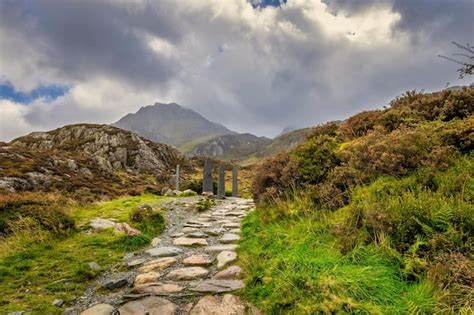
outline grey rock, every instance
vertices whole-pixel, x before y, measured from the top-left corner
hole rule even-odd
[[[217,266],[220,270],[222,268],[229,263],[230,263],[236,260],[237,258],[237,253],[233,251],[222,251],[222,252],[218,254],[217,258],[218,264],[217,262]]]
[[[114,311],[114,307],[108,304],[97,304],[87,309],[80,314],[83,315],[111,315]]]
[[[220,242],[225,244],[232,243],[236,242],[240,240],[240,236],[235,234],[230,233],[226,233],[221,237],[223,238],[219,239]]]
[[[123,277],[118,278],[108,279],[105,283],[104,281],[103,287],[107,288],[107,289],[111,290],[122,287],[128,285],[128,279]]]
[[[175,315],[177,310],[177,306],[171,302],[165,299],[158,297],[147,297],[142,299],[134,301],[128,302],[118,309],[120,315]]]
[[[58,307],[62,307],[64,303],[64,300],[60,299],[55,299],[52,303],[52,305]]]
[[[162,247],[157,247],[147,250],[146,253],[154,257],[169,257],[178,255],[182,253],[183,251],[182,249],[175,247],[164,246]]]
[[[244,287],[243,281],[239,280],[215,280],[211,279],[193,283],[188,289],[195,292],[208,293],[220,293],[234,291],[240,289]]]
[[[207,252],[211,252],[226,251],[231,251],[237,249],[239,246],[236,244],[223,244],[219,245],[215,245],[209,246],[203,249]]]
[[[97,271],[101,270],[101,266],[95,262],[91,262],[89,263],[88,264],[89,268],[93,270],[97,270]]]

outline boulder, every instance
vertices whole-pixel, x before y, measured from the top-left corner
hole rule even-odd
[[[177,310],[177,306],[173,303],[163,298],[157,297],[147,297],[142,299],[134,301],[128,302],[118,309],[120,315],[145,315],[143,314],[152,315],[175,315]]]
[[[166,295],[181,292],[184,288],[180,286],[175,284],[167,283],[151,282],[153,283],[148,283],[136,286],[132,289],[132,293],[143,294]]]
[[[175,247],[164,246],[162,247],[157,247],[147,250],[146,253],[154,257],[166,257],[175,256],[180,254],[184,251],[182,249]]]
[[[192,309],[189,314],[192,315],[230,315],[228,314],[237,315],[242,315],[246,314],[246,307],[244,303],[237,297],[230,294],[226,294],[222,297],[214,296],[206,296],[200,299],[196,305]]]
[[[160,273],[154,271],[150,271],[152,272],[149,272],[137,275],[134,281],[134,286],[136,286],[144,284],[158,281],[160,276]]]
[[[175,264],[177,261],[175,258],[171,257],[164,257],[166,258],[162,258],[150,261],[146,263],[141,267],[137,270],[140,272],[144,273],[156,270],[163,270]]]
[[[197,238],[193,238],[182,237],[174,239],[173,243],[174,245],[183,246],[207,246],[208,244],[206,240],[207,239]]]
[[[89,224],[89,225],[93,230],[97,231],[101,231],[107,229],[116,227],[115,226],[115,222],[114,222],[110,220],[100,218],[96,218],[92,220],[91,220]]]
[[[225,244],[232,243],[236,242],[240,240],[240,236],[235,234],[229,233],[225,233],[219,241]]]
[[[236,260],[237,258],[237,253],[233,251],[222,251],[222,252],[218,254],[217,258],[218,264],[217,262],[217,266],[220,270],[222,268],[229,263],[230,263]]]
[[[87,309],[80,314],[83,315],[111,315],[114,311],[114,307],[108,304],[97,304]]]
[[[206,293],[220,293],[234,291],[240,289],[244,287],[243,281],[239,280],[219,280],[211,279],[193,283],[188,289],[195,292]]]
[[[120,233],[124,233],[129,236],[137,236],[141,234],[142,233],[138,230],[131,227],[131,226],[124,222],[120,223],[115,224],[115,231],[119,232]]]
[[[209,273],[210,272],[206,269],[201,267],[185,267],[187,268],[182,268],[174,270],[168,273],[167,278],[171,280],[177,281],[192,280],[202,278],[208,275]]]
[[[188,257],[183,260],[183,264],[185,265],[198,266],[204,266],[212,264],[212,260],[206,255],[193,255],[189,257]]]
[[[238,245],[234,244],[221,244],[223,245],[219,245],[207,246],[204,250],[207,252],[213,252],[228,251],[232,251],[238,248]]]
[[[215,275],[214,275],[213,279],[222,280],[231,280],[238,279],[240,276],[241,272],[241,268],[238,266],[231,266],[219,272]]]

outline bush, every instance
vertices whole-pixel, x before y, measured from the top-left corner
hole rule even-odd
[[[300,176],[301,180],[308,184],[317,184],[325,180],[328,174],[334,167],[340,163],[340,161],[336,155],[336,151],[339,147],[339,143],[334,138],[327,136],[318,136],[320,137],[313,138],[299,145],[292,153],[295,158],[298,168],[297,172]]]
[[[130,214],[130,220],[133,222],[140,222],[144,221],[147,217],[153,214],[153,209],[150,205],[144,204],[146,205],[143,205],[134,209]]]
[[[269,201],[280,196],[291,188],[296,186],[298,182],[298,171],[297,173],[298,166],[296,161],[287,152],[283,152],[275,156],[267,159],[260,164],[256,168],[254,180],[251,189],[253,195],[256,200],[265,201]]]

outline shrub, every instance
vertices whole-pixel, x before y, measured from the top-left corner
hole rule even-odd
[[[141,222],[145,220],[145,218],[153,214],[153,209],[150,205],[144,204],[146,205],[143,205],[134,209],[130,214],[130,220],[133,222]]]
[[[280,196],[289,189],[297,185],[298,181],[297,163],[292,156],[290,156],[287,152],[283,152],[275,156],[267,159],[256,167],[255,175],[251,190],[253,195],[256,200],[269,201]]]
[[[313,138],[299,145],[292,153],[295,158],[298,167],[297,171],[302,181],[307,184],[317,184],[325,180],[328,174],[334,167],[340,163],[340,162],[336,155],[336,151],[339,147],[339,143],[334,138],[327,136],[318,136],[320,137]]]

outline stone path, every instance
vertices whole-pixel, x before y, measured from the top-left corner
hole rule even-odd
[[[126,264],[130,270],[107,274],[101,282],[101,288],[92,288],[84,300],[79,313],[77,307],[66,310],[65,314],[114,314],[118,311],[120,315],[167,314],[213,314],[217,315],[231,314],[235,315],[258,313],[255,309],[231,293],[244,287],[244,283],[240,278],[241,268],[233,263],[239,258],[235,251],[240,237],[240,221],[255,207],[251,200],[236,198],[230,198],[223,200],[217,200],[216,206],[205,212],[188,211],[177,215],[172,209],[168,211],[169,228],[159,238],[152,240],[155,246],[138,255],[127,257]]]

